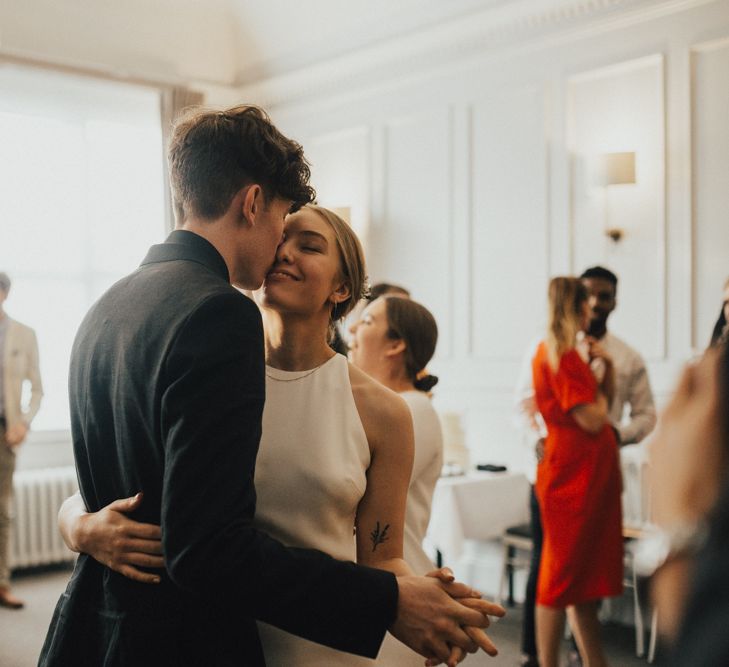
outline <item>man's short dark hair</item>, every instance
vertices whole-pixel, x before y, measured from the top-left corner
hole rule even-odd
[[[580,279],[586,279],[593,278],[605,280],[611,283],[616,293],[617,289],[618,278],[613,272],[601,266],[595,266],[585,270],[580,276]]]
[[[224,215],[236,193],[248,184],[261,184],[267,201],[274,197],[292,201],[292,211],[314,200],[315,192],[309,184],[310,170],[301,145],[282,135],[272,123],[265,111],[256,106],[240,105],[223,111],[193,110],[179,118],[173,130],[168,154],[171,186],[177,220],[181,222],[192,216],[213,220]]]
[[[9,292],[11,285],[11,280],[7,273],[3,272],[0,272],[0,290],[5,292]]]

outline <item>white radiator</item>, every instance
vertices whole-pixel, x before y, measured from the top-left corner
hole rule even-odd
[[[31,567],[73,560],[75,556],[64,544],[57,525],[57,513],[63,501],[78,490],[76,472],[74,466],[25,470],[14,473],[14,507],[10,548],[10,568]]]

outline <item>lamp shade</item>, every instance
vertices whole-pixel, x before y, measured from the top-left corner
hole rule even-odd
[[[632,184],[636,183],[635,172],[635,152],[617,152],[604,154],[605,162],[605,184],[609,185]]]

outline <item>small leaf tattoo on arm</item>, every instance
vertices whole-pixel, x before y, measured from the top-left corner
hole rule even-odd
[[[385,542],[388,538],[387,532],[390,526],[389,524],[385,524],[384,528],[380,529],[380,522],[377,520],[375,529],[371,533],[371,540],[373,545],[372,552],[376,550],[377,546]]]

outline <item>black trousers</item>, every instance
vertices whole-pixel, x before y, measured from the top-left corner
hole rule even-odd
[[[522,653],[531,656],[537,656],[535,613],[536,596],[543,541],[543,535],[540,508],[536,495],[534,485],[532,485],[530,495],[530,522],[532,534],[533,545],[528,579],[525,593],[522,635]],[[573,635],[570,635],[570,642],[572,650],[579,652]]]
[[[535,624],[535,606],[537,586],[543,540],[540,510],[534,487],[532,484],[530,495],[530,520],[533,545],[530,566],[525,595],[522,635],[522,653],[531,656],[537,656]]]

